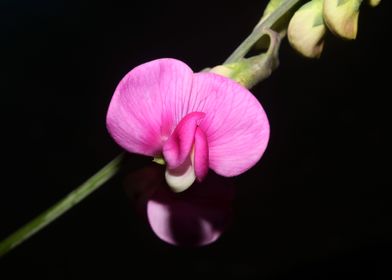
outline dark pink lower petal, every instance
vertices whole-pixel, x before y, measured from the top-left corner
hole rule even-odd
[[[199,126],[196,130],[195,136],[194,151],[194,166],[195,174],[200,183],[201,182],[207,174],[209,167],[209,158],[208,143],[207,138],[205,134]]]
[[[177,167],[182,164],[189,155],[193,146],[194,141],[195,133],[198,123],[206,114],[199,112],[193,112],[186,115],[179,123],[172,134],[164,145],[163,148],[163,154],[169,168],[173,169]]]

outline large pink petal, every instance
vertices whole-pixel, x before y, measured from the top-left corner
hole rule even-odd
[[[205,134],[208,140],[209,152],[209,162],[210,168],[220,175],[227,176],[234,176],[242,173],[257,163],[266,149],[269,137],[269,123],[266,115],[260,103],[248,90],[237,83],[227,78],[211,73],[199,73],[194,75],[191,95],[188,109],[189,113],[194,111],[207,113],[200,123],[200,127]]]
[[[187,114],[179,123],[172,134],[164,145],[163,148],[163,154],[169,168],[172,169],[176,168],[183,163],[190,153],[194,144],[195,133],[199,122],[206,114],[199,112],[192,112],[194,113]]]
[[[191,69],[187,65],[180,61],[172,59],[159,59],[140,65],[129,72],[121,81],[117,87],[111,101],[107,115],[107,126],[110,133],[116,142],[125,149],[130,152],[153,156],[161,152],[163,144],[170,135],[179,121],[186,113],[184,110],[184,102],[190,95],[193,74]]]

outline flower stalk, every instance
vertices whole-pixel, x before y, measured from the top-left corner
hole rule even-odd
[[[64,198],[29,222],[0,243],[0,257],[3,256],[21,243],[48,225],[74,206],[80,202],[117,174],[120,169],[124,154],[120,154],[100,170]]]
[[[258,40],[265,34],[265,30],[271,28],[277,21],[301,0],[287,0],[279,5],[275,10],[266,16],[262,18],[258,24],[255,27],[251,33],[237,48],[226,60],[224,64],[234,63],[240,60],[245,57],[245,56]]]

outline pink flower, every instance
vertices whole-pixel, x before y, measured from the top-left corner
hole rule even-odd
[[[120,82],[112,98],[107,115],[107,126],[111,135],[117,143],[129,152],[155,157],[162,157],[167,164],[165,176],[168,184],[175,192],[183,191],[192,185],[195,180],[202,181],[210,168],[221,176],[229,177],[241,174],[256,164],[265,151],[269,137],[269,125],[267,117],[260,103],[248,90],[232,80],[213,73],[194,73],[187,65],[180,61],[166,58],[145,63],[131,70]]]

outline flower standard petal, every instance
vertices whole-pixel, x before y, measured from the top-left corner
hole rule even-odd
[[[233,176],[241,174],[253,166],[260,159],[266,148],[269,138],[269,123],[266,115],[260,103],[248,90],[237,83],[227,78],[211,73],[199,73],[194,75],[190,102],[191,106],[188,110],[204,112],[206,115],[201,121],[199,126],[206,136],[208,140],[209,156],[209,167],[222,176]]]
[[[129,152],[153,156],[157,155],[161,152],[163,144],[170,135],[176,125],[178,117],[183,113],[182,102],[180,102],[184,96],[189,96],[191,88],[193,72],[187,65],[180,61],[173,59],[158,59],[141,65],[130,71],[121,81],[117,87],[111,101],[107,115],[107,127],[111,135],[117,143]]]

